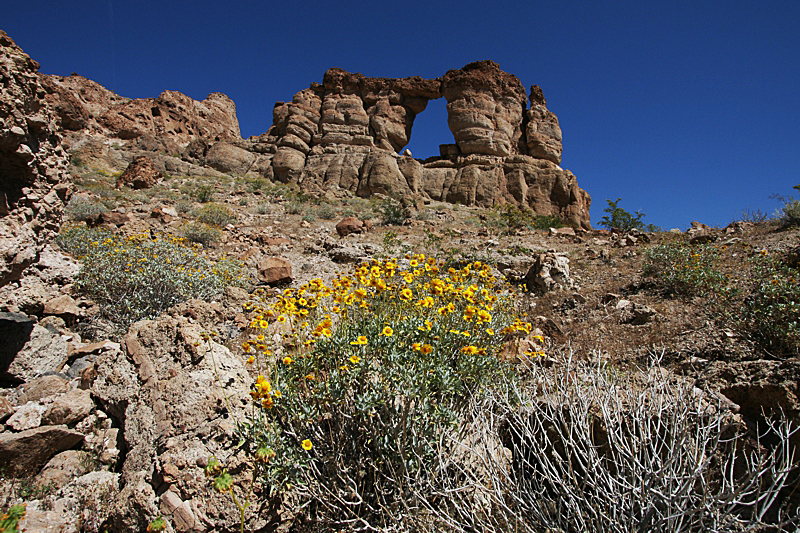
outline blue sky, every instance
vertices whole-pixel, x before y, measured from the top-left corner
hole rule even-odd
[[[312,82],[320,82],[326,69],[335,66],[372,76],[399,77],[415,75],[434,78],[474,60],[491,59],[520,78],[524,86],[541,85],[550,109],[559,116],[564,138],[563,167],[572,170],[592,198],[592,223],[597,226],[608,198],[622,197],[621,208],[646,212],[645,221],[666,228],[686,229],[693,219],[721,227],[738,218],[746,207],[772,213],[779,205],[770,194],[790,195],[800,180],[800,2],[796,0],[722,1],[557,1],[365,2],[319,1],[271,2],[68,0],[5,2],[0,7],[0,26],[49,74],[79,73],[129,98],[155,97],[165,89],[178,90],[198,100],[217,90],[235,100],[243,137],[262,133],[270,127],[274,101],[287,100]],[[447,124],[443,98],[417,117],[409,147],[419,159],[438,153],[438,144],[453,142]]]

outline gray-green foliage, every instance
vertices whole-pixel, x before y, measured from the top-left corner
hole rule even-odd
[[[83,263],[74,285],[79,293],[90,298],[98,304],[103,317],[123,328],[140,319],[153,318],[168,308],[191,298],[210,299],[222,292],[226,285],[238,282],[242,274],[241,264],[228,260],[215,262],[203,257],[192,247],[186,246],[181,239],[166,236],[153,239],[143,235],[125,238],[96,230],[76,229],[68,230],[59,238],[59,244],[68,251],[83,257]]]
[[[83,221],[93,216],[108,210],[108,209],[104,204],[91,200],[84,196],[76,195],[71,199],[66,208],[66,212],[70,219],[78,221]]]
[[[225,205],[214,203],[209,203],[197,209],[194,213],[196,219],[200,222],[214,226],[223,227],[228,224],[236,221],[236,216],[234,212]]]

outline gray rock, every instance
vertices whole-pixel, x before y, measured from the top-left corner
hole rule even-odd
[[[29,338],[22,348],[14,355],[12,360],[8,361],[8,351],[5,359],[0,365],[0,374],[7,379],[25,382],[29,381],[48,372],[57,372],[61,370],[67,361],[67,342],[62,336],[36,323],[31,330]]]

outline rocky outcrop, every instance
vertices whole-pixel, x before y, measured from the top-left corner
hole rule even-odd
[[[59,228],[65,203],[69,195],[68,155],[62,146],[62,138],[58,131],[62,128],[60,116],[50,105],[47,86],[38,72],[39,65],[22,51],[5,32],[0,31],[0,286],[19,278],[23,270],[35,262],[43,247]]]
[[[442,93],[447,101],[448,123],[461,153],[466,154],[484,154],[502,156],[509,156],[519,152],[518,145],[523,133],[522,128],[523,115],[527,103],[524,88],[518,78],[501,70],[498,64],[491,61],[481,61],[468,64],[464,68],[448,71],[442,79]]]
[[[277,102],[273,114],[273,126],[263,135],[249,139],[246,149],[270,159],[264,175],[277,181],[298,183],[305,191],[318,195],[330,191],[367,197],[375,194],[422,198],[485,207],[509,202],[545,215],[559,215],[572,226],[589,228],[589,195],[578,186],[574,175],[561,167],[561,132],[556,116],[548,110],[540,87],[531,86],[530,105],[521,81],[491,61],[479,61],[448,72],[441,78],[370,78],[335,68],[327,70],[321,82],[297,93],[291,102]],[[441,156],[422,161],[398,153],[407,145],[415,117],[425,109],[429,100],[443,97],[447,100],[448,122],[456,143],[441,146]]]
[[[212,93],[205,100],[197,101],[177,91],[165,91],[156,98],[132,99],[122,97],[96,83],[74,73],[69,77],[49,76],[48,81],[54,92],[51,98],[52,104],[62,118],[66,129],[76,131],[86,129],[85,133],[100,134],[125,140],[143,137],[154,137],[175,146],[184,147],[197,137],[213,141],[226,140],[237,140],[241,138],[234,102],[223,93]]]

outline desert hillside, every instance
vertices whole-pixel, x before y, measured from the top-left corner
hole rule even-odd
[[[434,78],[371,78],[334,68],[275,108],[273,126],[261,136],[241,139],[234,101],[217,92],[200,102],[172,90],[150,99],[127,99],[86,78],[50,76],[0,31],[0,512],[0,531],[261,531],[795,531],[800,520],[797,460],[800,372],[800,203],[789,197],[777,217],[746,216],[721,229],[694,222],[688,231],[646,231],[644,220],[609,205],[607,220],[589,222],[590,196],[561,164],[562,132],[538,85],[529,89],[491,60],[472,63]],[[435,98],[445,98],[455,143],[442,145],[440,155],[420,161],[404,150],[416,117]]]

